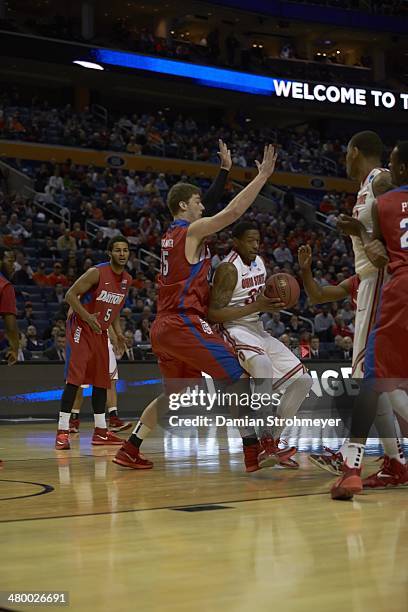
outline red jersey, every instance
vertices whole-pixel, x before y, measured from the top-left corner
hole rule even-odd
[[[81,296],[80,300],[85,309],[90,313],[98,313],[98,321],[103,331],[107,330],[111,324],[115,319],[123,307],[131,284],[132,278],[128,272],[124,271],[120,274],[114,273],[109,262],[95,266],[99,271],[99,282],[95,285],[87,292]],[[78,314],[73,313],[72,317],[81,320]]]
[[[15,292],[13,287],[9,281],[0,273],[0,314],[17,314]]]
[[[399,187],[388,192],[377,198],[379,218],[381,232],[386,244],[387,253],[389,258],[388,271],[392,274],[398,269],[404,266],[408,273],[408,185]]]
[[[158,314],[162,315],[166,313],[194,313],[206,319],[208,310],[210,289],[209,280],[211,265],[211,256],[207,245],[203,244],[199,262],[191,265],[187,260],[185,254],[185,245],[189,222],[184,220],[175,220],[161,239],[161,271],[157,279],[159,288],[158,293]]]

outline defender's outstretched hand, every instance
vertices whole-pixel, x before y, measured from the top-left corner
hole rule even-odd
[[[277,149],[272,145],[268,145],[264,147],[264,154],[263,159],[261,164],[258,160],[255,161],[258,171],[259,175],[265,178],[269,178],[273,173],[275,168],[277,156]]]
[[[219,148],[218,155],[220,159],[221,165],[221,169],[224,169],[228,171],[231,169],[232,165],[232,160],[230,148],[229,150],[227,146],[220,138],[219,140]]]
[[[303,245],[298,248],[298,261],[301,271],[306,270],[311,268],[312,258],[312,250],[310,246],[311,245]]]

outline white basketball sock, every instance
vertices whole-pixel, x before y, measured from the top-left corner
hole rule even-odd
[[[344,450],[343,455],[345,462],[349,468],[361,468],[362,463],[364,455],[365,444],[361,444],[348,442],[348,443]]]
[[[94,413],[95,428],[107,429],[105,414],[106,413]]]
[[[69,430],[69,425],[70,413],[64,412],[59,412],[58,430]]]

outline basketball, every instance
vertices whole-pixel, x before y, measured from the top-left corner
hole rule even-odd
[[[265,292],[265,296],[269,298],[280,298],[285,304],[285,308],[289,308],[295,306],[299,299],[300,293],[300,288],[296,279],[288,273],[279,273],[269,277],[266,282]]]

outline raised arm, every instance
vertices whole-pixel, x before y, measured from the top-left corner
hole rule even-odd
[[[276,161],[277,154],[273,145],[265,146],[264,155],[262,163],[256,162],[258,170],[258,175],[230,202],[226,208],[212,217],[199,219],[191,224],[188,229],[187,238],[192,244],[193,249],[197,248],[200,243],[207,237],[227,227],[232,224],[240,218],[252,204],[274,170]]]
[[[229,306],[233,292],[237,282],[237,271],[234,265],[227,262],[221,264],[217,267],[212,286],[208,316],[209,321],[213,323],[222,323],[235,320],[255,313],[279,311],[285,305],[277,298],[266,298],[262,292],[250,303],[243,306]]]
[[[65,300],[73,310],[75,312],[79,315],[81,319],[89,325],[94,332],[101,333],[101,327],[97,319],[99,313],[90,314],[83,306],[80,301],[79,296],[83,295],[99,282],[99,271],[96,267],[91,267],[70,287],[65,296]]]
[[[326,286],[322,287],[314,281],[311,268],[312,258],[312,253],[310,245],[305,245],[298,248],[298,260],[305,290],[311,304],[321,304],[345,299],[350,295],[351,287],[348,279],[335,286]]]
[[[218,155],[220,159],[220,169],[217,176],[203,197],[202,201],[205,207],[205,216],[211,216],[217,212],[217,207],[223,196],[228,175],[232,165],[231,153],[226,144],[220,139],[219,142],[219,150]]]

